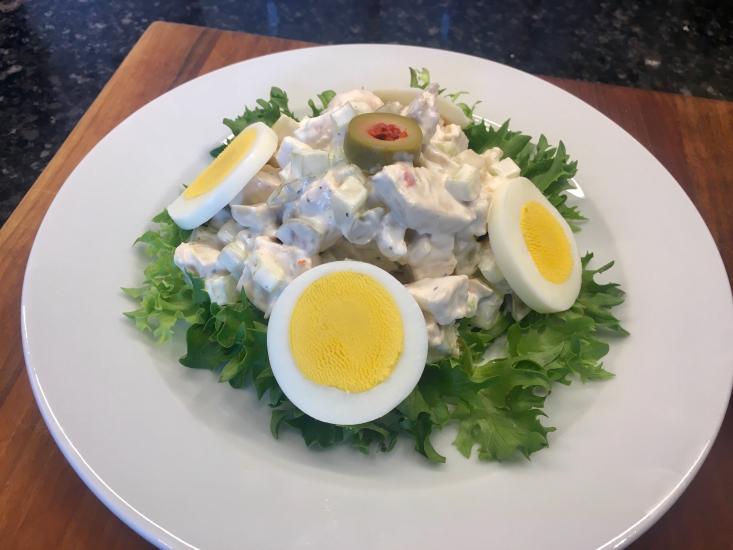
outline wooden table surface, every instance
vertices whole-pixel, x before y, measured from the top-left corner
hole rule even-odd
[[[51,439],[32,396],[22,354],[19,319],[21,287],[26,260],[41,219],[59,188],[83,156],[120,121],[144,104],[189,79],[234,62],[269,53],[311,45],[301,42],[166,23],[155,23],[149,27],[4,226],[0,230],[0,328],[3,334],[0,349],[0,548],[63,548],[74,549],[147,547],[147,543],[118,520],[81,482]],[[733,103],[550,78],[546,79],[590,103],[629,131],[663,163],[686,191],[703,216],[721,252],[730,280],[733,264]],[[680,500],[631,547],[676,549],[733,548],[733,417],[729,409],[719,436],[702,468]]]

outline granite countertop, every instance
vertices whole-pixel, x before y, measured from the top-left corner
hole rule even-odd
[[[153,20],[165,20],[326,43],[371,42],[416,44],[464,52],[498,61],[533,73],[596,81],[714,98],[733,99],[733,2],[671,0],[667,2],[608,1],[592,2],[565,0],[543,4],[529,0],[502,2],[434,0],[294,1],[258,0],[121,0],[113,2],[86,0],[0,0],[0,127],[5,135],[0,150],[0,225],[4,222],[140,35]]]

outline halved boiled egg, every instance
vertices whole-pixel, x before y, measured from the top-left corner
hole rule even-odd
[[[521,177],[506,180],[494,192],[490,209],[488,228],[490,241],[498,266],[512,290],[529,307],[541,313],[564,311],[571,307],[579,295],[581,283],[581,264],[576,243],[570,227],[558,211],[529,179]]]
[[[271,314],[267,332],[268,353],[273,374],[284,393],[298,408],[313,418],[333,424],[352,425],[370,421],[383,416],[404,400],[418,383],[426,362],[428,346],[426,325],[420,309],[406,288],[389,273],[371,264],[353,261],[338,261],[324,264],[305,272],[288,285],[278,299]]]
[[[183,229],[194,229],[210,219],[230,202],[270,159],[277,148],[278,142],[277,134],[264,123],[259,122],[250,125],[237,135],[231,142],[195,179],[167,209],[174,222]]]

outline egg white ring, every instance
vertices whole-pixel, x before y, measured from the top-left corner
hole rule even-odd
[[[244,131],[256,131],[256,135],[251,149],[238,164],[222,181],[209,191],[201,195],[191,198],[186,198],[183,193],[174,201],[167,208],[169,214],[175,223],[183,229],[193,229],[205,223],[229,203],[262,168],[269,160],[277,149],[278,141],[277,135],[272,129],[262,122],[257,122],[247,127]]]
[[[576,241],[571,229],[563,217],[535,185],[527,178],[521,177],[509,179],[495,191],[490,208],[488,227],[491,247],[494,253],[498,266],[512,290],[524,303],[537,312],[544,313],[563,311],[571,307],[577,298],[582,281],[581,264]],[[562,228],[570,247],[571,256],[573,264],[570,276],[565,282],[559,284],[549,281],[541,274],[530,253],[520,227],[519,216],[523,205],[530,200],[538,202],[551,212]]]
[[[281,389],[292,403],[307,415],[327,423],[342,425],[353,425],[371,421],[384,415],[401,403],[416,386],[423,372],[427,358],[428,346],[427,330],[422,312],[414,299],[406,288],[390,274],[378,267],[368,263],[352,261],[338,261],[324,264],[307,271],[299,276],[286,287],[275,303],[268,325],[267,336],[267,347],[272,371]],[[403,349],[397,364],[389,377],[373,388],[363,392],[351,393],[332,387],[317,384],[305,377],[295,364],[290,345],[290,323],[293,311],[302,293],[315,281],[328,274],[348,271],[361,273],[371,276],[385,287],[395,302],[402,318],[404,336]],[[413,361],[420,364],[412,366]]]

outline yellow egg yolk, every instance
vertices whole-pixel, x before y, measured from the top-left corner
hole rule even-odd
[[[373,388],[388,378],[396,366],[403,351],[403,326],[400,312],[392,296],[377,280],[367,274],[345,271],[323,276],[306,288],[297,301],[291,317],[289,332],[291,351],[296,366],[306,378],[320,385],[329,386],[349,392],[363,392]]]
[[[560,284],[566,281],[572,273],[573,262],[570,243],[562,226],[551,212],[539,202],[529,201],[522,206],[520,217],[520,229],[525,243],[533,260],[541,275],[547,280],[553,283]]]
[[[256,140],[257,134],[256,128],[248,128],[239,133],[234,139],[196,178],[186,189],[183,193],[183,198],[192,199],[211,191],[223,181],[251,151]]]

